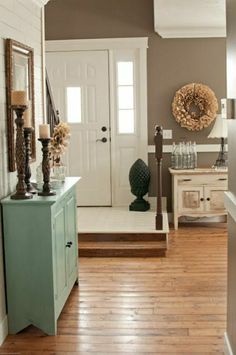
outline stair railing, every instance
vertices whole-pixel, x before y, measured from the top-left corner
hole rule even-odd
[[[155,146],[155,155],[157,166],[157,195],[156,216],[156,230],[162,230],[163,228],[163,222],[162,201],[162,165],[163,145],[163,132],[162,127],[157,125],[155,128],[155,134],[154,138]]]
[[[51,136],[52,136],[54,128],[60,121],[58,109],[57,111],[55,105],[53,98],[52,92],[47,71],[46,72],[46,106],[47,122],[50,126],[50,130]]]

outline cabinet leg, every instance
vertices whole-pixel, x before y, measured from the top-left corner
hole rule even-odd
[[[77,278],[74,284],[76,286],[80,285],[79,284],[79,282],[78,278]]]
[[[178,217],[176,216],[174,216],[174,229],[177,230],[178,230]]]

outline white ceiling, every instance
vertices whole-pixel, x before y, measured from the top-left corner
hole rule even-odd
[[[225,0],[154,0],[154,22],[155,30],[162,38],[189,38],[212,37],[226,37],[226,21]]]

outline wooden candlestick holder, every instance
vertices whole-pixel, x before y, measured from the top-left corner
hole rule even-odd
[[[24,121],[23,115],[28,106],[24,105],[13,105],[11,106],[14,111],[15,111],[17,118],[15,119],[16,127],[16,133],[15,154],[16,160],[17,174],[18,182],[16,186],[16,190],[15,194],[11,195],[11,199],[19,200],[22,199],[30,199],[34,196],[31,193],[27,192],[25,181],[25,152],[24,131],[24,127],[23,129]]]
[[[43,157],[42,164],[43,180],[44,182],[42,191],[37,194],[40,196],[51,196],[56,195],[56,192],[52,190],[51,191],[50,178],[50,173],[49,154],[49,147],[48,147],[51,140],[51,138],[39,138],[38,140],[42,143],[42,147]]]
[[[37,193],[36,192],[36,190],[32,185],[30,181],[31,175],[30,161],[31,153],[31,135],[34,130],[33,127],[24,127],[24,131],[25,149],[25,182],[27,191],[33,194]]]

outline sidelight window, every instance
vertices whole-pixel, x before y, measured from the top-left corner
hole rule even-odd
[[[117,93],[118,101],[117,105],[118,111],[118,132],[121,134],[133,134],[135,130],[135,121],[134,116],[135,118],[134,95],[134,63],[130,61],[125,62],[121,61],[117,63]]]

